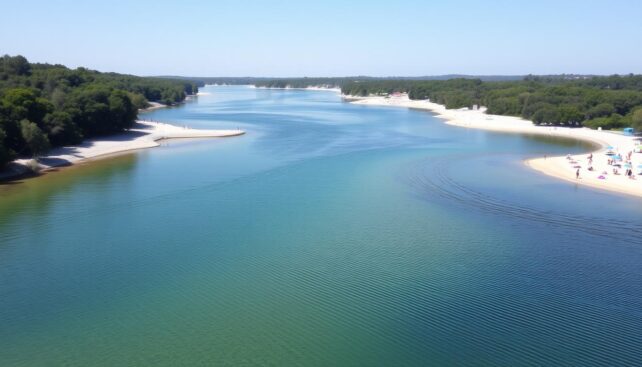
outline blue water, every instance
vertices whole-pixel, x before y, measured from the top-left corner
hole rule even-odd
[[[140,117],[198,128],[242,128],[248,133],[238,138],[167,141],[160,147],[65,169],[23,182],[0,185],[0,366],[107,366],[130,365],[169,366],[223,365],[396,366],[456,365],[549,366],[642,365],[642,200],[589,189],[538,174],[522,164],[527,157],[589,151],[590,147],[574,141],[493,133],[449,126],[424,111],[347,104],[336,93],[207,86],[202,96],[179,107],[154,111]]]

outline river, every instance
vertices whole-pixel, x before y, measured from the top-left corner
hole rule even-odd
[[[256,89],[244,86],[206,86],[203,94],[181,106],[148,112],[140,117],[197,128],[244,129],[248,134],[236,138],[165,141],[162,146],[63,169],[33,179],[0,185],[0,366],[124,366],[269,365],[273,366],[580,365],[637,365],[642,358],[642,200],[581,187],[534,172],[522,163],[528,157],[574,153],[592,149],[584,143],[552,138],[494,133],[448,126],[427,111],[348,104],[334,92]]]

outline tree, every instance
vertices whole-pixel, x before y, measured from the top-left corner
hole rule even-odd
[[[615,109],[613,105],[609,103],[601,103],[589,109],[586,113],[586,119],[590,119],[598,117],[604,117],[609,116],[614,113],[615,113]]]
[[[147,100],[142,94],[129,92],[128,95],[132,103],[136,109],[142,109],[146,108],[150,105],[149,104]]]
[[[4,167],[12,158],[12,155],[10,150],[5,146],[4,141],[6,137],[6,134],[3,129],[0,128],[0,169]]]
[[[634,110],[632,114],[631,115],[631,126],[637,130],[642,130],[642,108],[637,108],[639,109]]]
[[[44,127],[51,144],[55,146],[70,145],[81,143],[83,137],[81,132],[77,125],[73,123],[71,116],[69,113],[61,111],[56,111],[46,115],[44,119]]]
[[[25,119],[20,121],[20,128],[22,136],[26,143],[28,148],[34,158],[50,149],[50,145],[49,141],[47,137],[41,129],[34,123]]]
[[[108,97],[109,107],[109,111],[111,115],[113,127],[116,131],[128,129],[132,127],[137,117],[137,109],[132,102],[126,92],[119,90],[113,90]]]
[[[14,57],[8,55],[4,55],[0,60],[0,70],[8,74],[21,75],[29,75],[31,72],[31,66],[25,57],[19,55]]]
[[[558,106],[559,121],[561,124],[570,125],[579,125],[584,119],[584,114],[582,114],[576,106],[570,105],[563,105],[559,107]]]
[[[596,129],[599,128],[606,130],[621,128],[626,127],[628,121],[621,115],[617,114],[613,114],[608,117],[602,117],[589,120],[584,122],[585,126]]]
[[[532,117],[532,121],[537,125],[546,124],[550,124],[554,125],[558,124],[560,120],[560,116],[558,111],[559,110],[551,106],[545,106],[535,112]]]
[[[19,121],[23,119],[27,119],[36,123],[40,123],[46,114],[54,109],[54,106],[46,99],[38,96],[38,94],[36,90],[28,88],[15,88],[6,90],[2,98],[1,102],[8,116],[15,121]]]
[[[102,73],[84,68],[71,70],[61,65],[31,64],[22,56],[0,56],[0,128],[3,132],[0,150],[0,165],[15,154],[41,154],[49,144],[56,146],[80,143],[83,137],[90,137],[121,132],[134,125],[138,109],[146,106],[148,101],[164,101],[169,104],[174,104],[184,100],[186,93],[196,93],[198,86],[194,82],[183,79],[146,78],[112,73]],[[26,119],[29,123],[21,122]]]

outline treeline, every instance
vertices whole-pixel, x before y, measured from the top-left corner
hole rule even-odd
[[[193,83],[199,87],[209,84],[214,85],[255,85],[256,83],[265,82],[274,78],[256,77],[196,77],[174,76],[160,76],[157,78],[175,80],[180,80],[189,82]]]
[[[483,81],[501,81],[522,80],[525,76],[505,75],[496,75],[476,76],[457,74],[451,74],[447,75],[406,77],[398,76],[377,77],[365,76],[331,77],[311,77],[289,78],[249,77],[194,77],[172,76],[160,76],[159,78],[190,81],[201,87],[207,84],[228,85],[253,85],[257,87],[278,88],[297,88],[316,87],[339,88],[348,83],[366,81],[393,80],[446,80],[458,78],[463,79],[479,79]]]
[[[300,88],[315,87],[334,88],[338,88],[347,83],[358,81],[363,81],[376,80],[375,78],[365,77],[361,77],[321,78],[309,78],[286,78],[258,81],[253,84],[257,87],[274,88]]]
[[[616,76],[603,77],[541,77],[528,76],[519,81],[487,82],[477,79],[460,79],[425,81],[389,80],[352,82],[342,85],[342,94],[360,96],[377,95],[387,95],[398,92],[408,93],[410,99],[420,100],[425,99],[444,105],[450,109],[482,105],[488,108],[487,113],[493,114],[518,116],[531,120],[536,124],[563,126],[585,126],[593,128],[616,129],[631,126],[642,129],[642,75]]]
[[[124,131],[133,125],[137,117],[137,109],[146,107],[150,101],[171,105],[183,101],[188,94],[195,94],[198,90],[197,85],[190,81],[140,77],[111,73],[102,73],[82,68],[71,70],[61,65],[31,64],[22,56],[13,57],[6,55],[0,58],[0,168],[4,167],[7,162],[19,156],[38,155],[44,153],[51,147],[76,144],[87,138]]]
[[[272,79],[256,81],[253,84],[258,87],[279,88],[299,88],[314,87],[341,88],[345,85],[353,83],[367,82],[371,85],[397,85],[399,81],[424,81],[460,79],[470,79],[490,81],[498,81],[521,80],[524,76],[471,76],[465,75],[453,74],[451,75],[423,76],[411,77],[372,77],[364,76],[342,77],[314,78],[307,77],[301,78],[288,78]]]

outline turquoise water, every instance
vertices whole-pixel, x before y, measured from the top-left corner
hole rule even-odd
[[[20,183],[0,185],[0,366],[159,366],[260,365],[283,366],[569,365],[582,366],[639,365],[642,358],[642,200],[577,187],[533,172],[521,163],[526,157],[587,151],[591,148],[573,141],[491,133],[448,126],[424,111],[343,104],[336,93],[253,89],[246,87],[206,87],[202,96],[182,106],[149,113],[141,117],[200,128],[244,128],[249,134],[229,139],[167,141],[161,147],[69,168]]]

